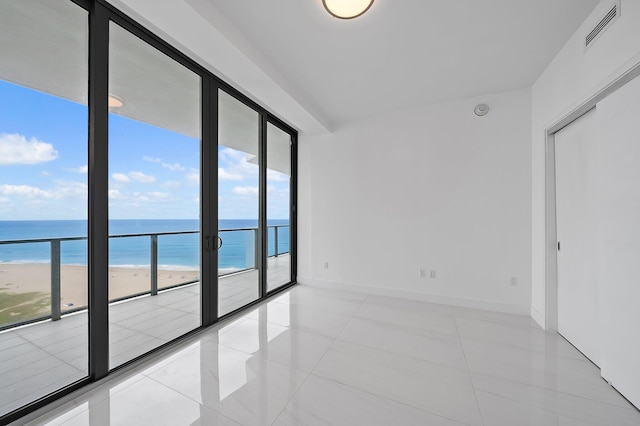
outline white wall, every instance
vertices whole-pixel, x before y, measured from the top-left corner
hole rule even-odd
[[[442,302],[524,313],[528,313],[530,304],[531,213],[530,180],[530,91],[526,89],[403,111],[348,125],[329,135],[300,137],[299,280],[341,283],[391,290],[395,293],[417,292]],[[473,114],[473,107],[480,102],[487,102],[492,110],[481,119]],[[436,279],[419,278],[420,267],[436,270]],[[518,286],[511,286],[511,277],[518,277]]]
[[[615,79],[640,60],[640,0],[622,0],[621,7],[622,15],[586,52],[583,46],[583,38],[611,7],[613,0],[603,0],[562,49],[532,87],[532,268],[532,299],[531,316],[545,328],[546,305],[545,276],[546,265],[545,254],[545,130],[562,118],[579,105]]]

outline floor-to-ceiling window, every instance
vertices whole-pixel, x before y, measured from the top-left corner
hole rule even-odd
[[[257,112],[222,90],[218,90],[218,97],[218,220],[219,234],[218,266],[219,270],[218,303],[218,315],[222,316],[252,302],[260,297],[260,245],[261,237],[258,226],[259,218],[259,157],[258,152],[260,139],[259,130],[260,117]]]
[[[89,0],[32,0],[0,3],[0,263],[0,423],[11,421],[97,379],[201,326],[207,326],[295,281],[295,131],[245,96],[104,2]]]
[[[0,416],[88,376],[87,191],[88,12],[69,1],[0,1]]]
[[[268,244],[267,279],[267,290],[271,291],[291,281],[291,257],[290,253],[291,241],[291,157],[292,138],[291,134],[268,122],[267,129],[267,195],[266,200],[267,208]]]
[[[113,368],[200,326],[200,201],[201,77],[183,66],[112,21],[109,28],[109,236],[109,308],[110,368]]]

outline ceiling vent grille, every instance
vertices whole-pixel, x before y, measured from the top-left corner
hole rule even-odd
[[[620,15],[620,0],[618,0],[601,20],[597,24],[585,37],[585,49],[589,47],[593,44],[604,31],[610,27],[613,23]]]

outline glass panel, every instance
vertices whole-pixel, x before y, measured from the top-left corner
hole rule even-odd
[[[220,317],[259,298],[259,276],[256,249],[259,245],[258,221],[259,207],[258,197],[259,185],[258,153],[259,133],[259,114],[223,91],[219,91],[219,144],[218,148],[219,234],[224,244],[218,252],[219,270],[218,311]]]
[[[291,280],[290,243],[290,192],[291,170],[291,136],[269,122],[267,130],[267,216],[268,234],[267,287],[268,292],[292,281]]]
[[[88,376],[87,253],[87,161],[88,157],[87,110],[88,13],[70,2],[56,0],[0,1],[0,134],[0,416]]]
[[[201,80],[199,76],[112,22],[110,26],[109,115],[109,286],[110,368],[115,367],[176,338],[200,325],[200,279],[199,220],[201,112],[200,107]]]

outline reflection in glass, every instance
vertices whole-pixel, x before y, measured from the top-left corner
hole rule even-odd
[[[267,214],[269,257],[267,263],[267,292],[291,282],[290,243],[290,192],[291,170],[291,136],[269,122],[267,130]]]
[[[111,22],[109,53],[109,90],[110,94],[109,137],[109,293],[110,368],[115,367],[176,338],[200,325],[200,259],[199,238],[200,146],[200,77],[119,26]]]
[[[68,0],[0,1],[0,333],[0,416],[88,376],[87,253],[87,159],[88,155],[87,110],[88,13]]]
[[[259,186],[258,150],[259,136],[258,128],[259,122],[258,113],[224,92],[219,90],[219,144],[218,149],[219,235],[224,243],[218,253],[219,272],[218,309],[220,317],[259,298],[259,241],[258,222],[259,204],[258,200]]]

